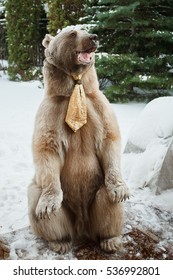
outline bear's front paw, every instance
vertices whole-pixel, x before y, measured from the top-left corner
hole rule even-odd
[[[120,202],[124,201],[129,198],[130,195],[129,190],[125,183],[123,182],[115,185],[109,186],[107,188],[109,199],[114,202],[116,199],[118,202],[122,201]]]
[[[55,211],[59,209],[61,207],[62,199],[63,201],[63,196],[62,189],[58,194],[54,193],[55,194],[42,194],[39,199],[36,209],[36,215],[39,219],[43,219],[47,218],[50,219],[50,217],[51,213],[55,213]]]

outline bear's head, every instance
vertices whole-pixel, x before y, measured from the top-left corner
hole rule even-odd
[[[75,29],[70,30],[62,30],[59,34],[54,37],[48,34],[47,33],[42,43],[45,48],[45,54],[46,60],[57,68],[63,71],[68,74],[81,74],[89,68],[94,62],[94,53],[98,45],[98,39],[97,35],[93,34],[89,34],[89,33],[83,30],[73,30]]]

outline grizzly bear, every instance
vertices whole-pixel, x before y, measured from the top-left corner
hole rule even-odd
[[[121,243],[120,237],[123,224],[123,201],[129,197],[128,189],[122,178],[120,168],[121,147],[120,142],[120,133],[116,118],[109,102],[100,90],[94,63],[95,51],[98,45],[98,37],[83,30],[67,29],[63,30],[54,37],[47,34],[42,42],[45,49],[45,58],[43,70],[45,90],[45,95],[36,115],[32,146],[35,169],[35,175],[32,182],[28,188],[28,195],[29,217],[32,228],[36,235],[48,240],[50,248],[59,253],[65,253],[69,251],[75,239],[86,237],[99,242],[101,249],[107,252],[115,252],[119,247]],[[72,112],[72,116],[77,115],[78,119],[83,118],[83,123],[75,128],[70,126],[66,120],[68,108]],[[69,105],[75,87],[80,96]],[[83,89],[83,97],[84,105],[80,114],[82,90],[81,85]],[[73,118],[72,123],[78,123]]]

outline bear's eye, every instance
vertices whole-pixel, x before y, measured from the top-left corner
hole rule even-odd
[[[74,37],[73,38],[77,36],[77,32],[74,30],[75,31],[71,31],[70,36],[70,37]]]

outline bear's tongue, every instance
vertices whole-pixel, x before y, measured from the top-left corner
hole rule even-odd
[[[92,52],[88,53],[89,52],[80,52],[78,56],[78,59],[82,62],[89,63],[91,61],[92,57]]]

